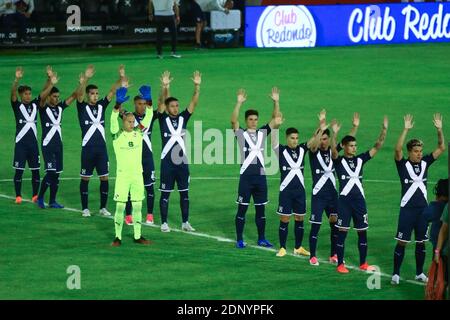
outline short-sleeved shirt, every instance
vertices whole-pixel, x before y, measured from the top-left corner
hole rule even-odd
[[[60,101],[56,106],[52,107],[47,104],[43,108],[39,108],[39,113],[41,122],[42,134],[42,145],[45,139],[51,139],[46,143],[46,147],[55,147],[60,146],[62,142],[62,138],[58,130],[54,130],[52,133],[52,138],[48,135],[54,126],[60,126],[62,119],[62,113],[68,106],[64,101]]]
[[[435,160],[432,154],[430,154],[423,157],[420,163],[414,163],[404,158],[398,161],[396,160],[396,165],[402,187],[401,194],[402,199],[405,194],[411,186],[414,180],[411,176],[407,169],[407,166],[411,166],[416,176],[420,176],[422,172],[422,165],[425,171],[422,178],[427,179],[428,168]],[[426,198],[419,187],[417,189],[409,200],[403,207],[426,207],[428,203]],[[423,182],[426,188],[427,184],[425,179]]]
[[[364,164],[371,159],[369,151],[368,151],[351,158],[343,156],[339,156],[338,158],[333,160],[337,176],[339,180],[339,193],[341,193],[346,186],[349,181],[349,173],[344,167],[343,162],[344,160],[352,172],[350,172],[352,175],[357,168],[359,162],[361,162],[361,168],[359,174],[359,180],[362,184],[363,168]],[[353,198],[364,198],[364,196],[355,184],[351,189],[347,196]]]
[[[243,165],[250,154],[251,150],[251,147],[245,137],[246,135],[250,139],[255,146],[260,145],[261,149],[263,149],[265,145],[266,140],[271,131],[269,124],[267,124],[253,132],[247,130],[240,127],[235,133],[239,146],[241,159],[241,171]],[[265,171],[264,164],[258,157],[254,157],[244,172],[241,173],[241,175],[265,175]],[[259,135],[261,137],[261,141],[257,140]],[[262,155],[264,150],[261,150]]]
[[[191,113],[186,109],[174,117],[171,116],[167,113],[157,113],[157,117],[159,120],[162,143],[162,147],[161,158],[163,161],[167,161],[176,165],[188,163],[186,154],[185,153],[185,146],[184,137],[186,129],[187,123],[191,117]],[[180,135],[184,145],[180,145],[179,140],[178,142],[175,135]]]
[[[324,151],[318,148],[316,152],[309,151],[309,158],[312,176],[313,182],[313,188],[318,182],[324,174],[325,169],[331,167],[331,170],[334,170],[334,164],[332,160],[331,148]],[[329,178],[317,194],[327,194],[331,192],[336,192],[335,186]],[[319,155],[322,160],[326,168],[323,168],[319,160]]]
[[[29,123],[34,123],[36,126],[38,109],[39,109],[40,97],[37,97],[29,103],[23,103],[18,100],[14,101],[11,101],[11,105],[14,112],[16,124],[16,139],[20,132],[21,135],[25,132],[21,130]],[[26,132],[20,139],[17,143],[22,143],[26,144],[33,143],[37,143],[37,139],[32,129],[30,127]]]
[[[104,123],[105,119],[105,112],[110,102],[107,97],[97,101],[96,105],[90,105],[84,101],[80,103],[77,100],[77,105],[78,117],[80,126],[82,133],[82,139],[87,141],[85,143],[83,140],[84,147],[105,147],[106,143],[105,139],[101,133],[97,128],[90,137],[86,137],[86,135],[89,131],[92,125],[98,122],[102,126],[104,131],[105,125]]]
[[[308,148],[306,143],[301,143],[296,148],[292,149],[286,145],[279,145],[275,150],[279,158],[279,162],[280,174],[281,178],[280,183],[282,183],[288,175],[292,168],[287,159],[285,153],[285,151],[295,163],[299,162],[302,175],[304,176],[304,161]],[[304,187],[300,180],[297,174],[288,184],[283,190],[293,190],[300,189],[304,191]]]
[[[144,134],[144,141],[143,146],[142,157],[143,159],[147,158],[152,157],[151,142],[151,138],[153,125],[157,118],[157,112],[158,111],[154,110],[152,119],[148,128],[145,129]],[[145,116],[145,113],[142,115],[137,114],[139,113],[133,112],[134,115],[136,120],[136,125],[140,125]],[[147,139],[148,137],[148,141],[146,141]]]

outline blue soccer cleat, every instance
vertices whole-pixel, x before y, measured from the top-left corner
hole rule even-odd
[[[246,247],[246,243],[242,240],[238,240],[236,243],[236,248],[242,249]]]
[[[269,241],[265,239],[260,239],[262,240],[258,240],[257,244],[258,246],[270,248],[274,246],[269,242]]]
[[[48,207],[56,209],[60,209],[64,208],[64,206],[56,202],[54,202],[48,205],[50,206]]]
[[[37,198],[37,204],[41,209],[45,209],[46,207],[44,201],[44,199],[42,198]]]

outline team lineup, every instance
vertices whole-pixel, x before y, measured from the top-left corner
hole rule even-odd
[[[112,137],[117,167],[114,195],[116,209],[114,218],[115,234],[112,246],[120,246],[123,223],[133,224],[135,242],[143,245],[151,243],[141,235],[142,202],[145,198],[147,206],[145,223],[153,225],[155,170],[151,141],[154,122],[159,121],[162,144],[159,189],[161,193],[159,205],[162,232],[170,232],[168,221],[169,196],[175,189],[175,181],[179,192],[183,231],[195,231],[189,221],[189,168],[184,138],[188,121],[198,105],[202,77],[198,71],[193,73],[194,92],[187,108],[180,112],[179,100],[170,95],[171,74],[166,71],[161,76],[161,87],[155,111],[150,86],[142,85],[133,100],[134,112],[125,111],[124,105],[130,98],[127,94],[129,81],[123,66],[119,67],[118,77],[105,97],[100,100],[98,87],[89,83],[95,72],[93,65],[79,75],[79,84],[67,99],[60,101],[60,92],[55,86],[59,81],[57,73],[47,66],[47,82],[37,98],[33,99],[31,87],[19,84],[24,74],[21,67],[17,67],[11,93],[11,104],[16,118],[16,133],[13,166],[15,170],[14,181],[17,205],[22,202],[21,190],[23,173],[27,164],[32,173],[32,200],[41,208],[64,208],[57,200],[59,177],[63,170],[63,149],[61,124],[63,111],[76,100],[79,123],[82,133],[80,195],[83,217],[92,215],[88,205],[89,181],[95,169],[100,180],[100,199],[99,214],[111,216],[106,208],[109,191],[109,162],[106,144],[107,137]],[[265,237],[265,206],[269,200],[263,153],[267,138],[271,134],[271,147],[279,157],[280,180],[278,212],[280,217],[278,257],[286,256],[289,216],[294,215],[295,254],[308,256],[311,265],[319,266],[316,252],[319,233],[324,210],[330,226],[330,262],[336,263],[338,273],[348,273],[344,259],[345,240],[353,219],[353,227],[358,233],[359,269],[367,271],[375,270],[366,260],[368,248],[367,231],[369,225],[363,183],[363,168],[383,146],[388,130],[388,117],[384,117],[379,135],[373,147],[362,153],[357,153],[356,135],[360,120],[358,112],[353,115],[353,129],[338,142],[338,134],[342,126],[336,119],[327,123],[325,110],[320,111],[318,128],[307,142],[299,144],[299,131],[295,128],[286,128],[286,144],[279,143],[279,129],[285,120],[280,110],[280,91],[274,86],[270,95],[274,105],[270,123],[258,127],[259,111],[251,109],[245,111],[245,126],[239,124],[239,112],[247,97],[244,88],[237,91],[237,101],[231,116],[231,122],[241,153],[241,163],[235,220],[236,230],[236,247],[240,249],[247,247],[243,237],[246,213],[252,197],[255,208],[255,220],[258,236],[257,246],[274,247]],[[420,215],[427,205],[427,169],[445,150],[441,114],[434,114],[433,122],[438,134],[438,147],[431,153],[423,155],[423,142],[415,138],[406,143],[408,158],[403,157],[403,149],[408,131],[413,128],[413,117],[405,114],[403,131],[395,148],[395,161],[402,188],[398,229],[395,238],[393,284],[398,284],[406,244],[411,241],[411,234],[414,229],[416,244],[416,280],[426,282],[427,278],[423,272],[427,223]],[[306,196],[304,177],[304,164],[306,153],[309,157],[313,183],[311,202],[309,252],[303,247]],[[37,126],[37,112],[40,116],[42,131],[41,151],[44,159],[45,175],[41,183]],[[106,109],[115,97],[116,101],[110,116],[110,129],[105,129]],[[48,205],[43,201],[48,188],[51,194]]]

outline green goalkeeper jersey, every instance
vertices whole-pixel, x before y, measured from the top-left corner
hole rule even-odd
[[[129,178],[142,176],[143,169],[142,164],[143,133],[141,128],[147,128],[150,124],[153,114],[152,109],[147,109],[146,115],[141,122],[142,127],[136,126],[132,131],[128,132],[120,128],[119,123],[119,113],[113,111],[111,115],[110,129],[113,136],[113,145],[116,158],[116,175],[129,177]]]

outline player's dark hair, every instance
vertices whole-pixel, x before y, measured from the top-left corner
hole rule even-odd
[[[423,142],[421,140],[417,139],[411,139],[411,140],[407,142],[407,149],[408,151],[412,151],[413,148],[417,146],[419,147],[423,147]]]
[[[329,136],[330,136],[330,131],[328,128],[324,130],[322,134],[322,135],[326,135],[325,134]]]
[[[90,90],[94,90],[99,88],[95,85],[91,84],[87,86],[85,91],[87,92],[85,93],[89,93]]]
[[[438,197],[442,196],[444,197],[448,197],[449,195],[449,180],[448,178],[446,179],[439,179],[435,186],[433,191],[436,196]]]
[[[50,91],[49,95],[51,95],[55,93],[59,93],[60,92],[58,88],[56,87],[52,87],[51,91]]]
[[[288,136],[292,134],[297,134],[299,133],[297,129],[292,127],[288,128],[286,130],[286,136]]]
[[[134,102],[136,102],[138,100],[146,100],[144,98],[138,95],[137,94],[134,98]]]
[[[343,137],[341,141],[342,146],[343,145],[347,145],[348,143],[356,141],[356,138],[353,136],[348,135],[344,137]]]
[[[30,86],[24,85],[22,85],[18,87],[18,92],[19,94],[23,94],[26,91],[30,91],[32,90]]]
[[[259,116],[259,115],[258,111],[253,109],[248,109],[250,110],[246,110],[245,115],[245,120],[247,120],[249,116],[256,115],[258,118]]]
[[[166,106],[169,106],[170,103],[174,101],[179,101],[177,98],[173,97],[168,97],[164,102]]]

